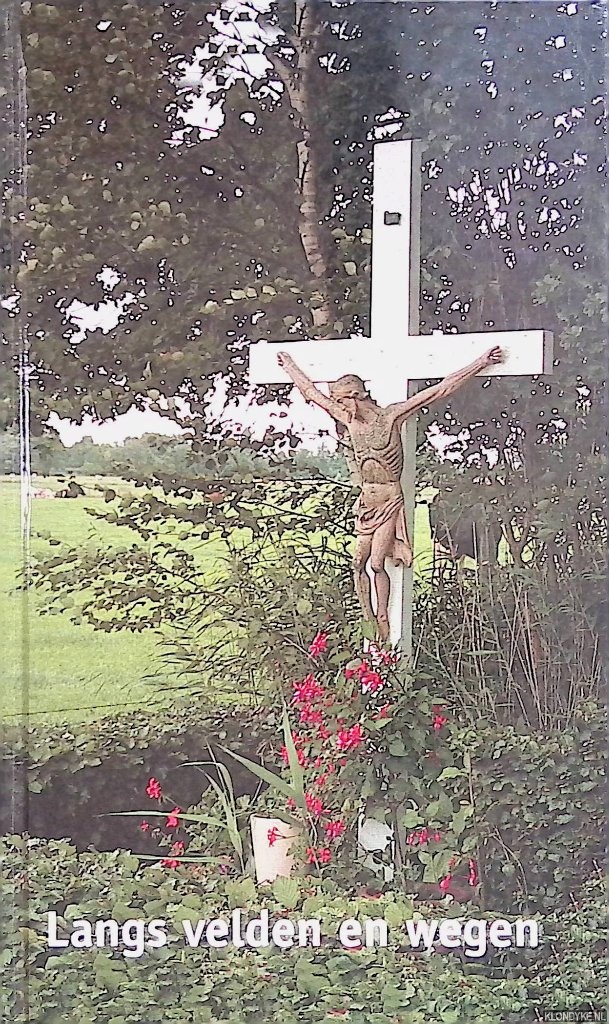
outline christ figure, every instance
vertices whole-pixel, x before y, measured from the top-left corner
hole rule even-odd
[[[390,580],[385,568],[385,558],[409,568],[412,564],[412,545],[407,532],[401,477],[404,459],[400,428],[409,417],[436,401],[446,399],[482,370],[504,360],[502,349],[494,346],[470,364],[448,376],[439,383],[423,390],[411,398],[382,408],[373,400],[359,376],[347,375],[330,384],[330,397],[323,394],[286,352],[278,352],[278,362],[307,400],[316,404],[329,413],[349,437],[351,452],[350,465],[353,481],[361,489],[354,509],[356,540],[353,563],[355,588],[364,617],[375,623],[378,639],[385,642],[389,636],[389,607]],[[371,581],[365,568],[370,559],[376,597],[376,616],[372,606]]]

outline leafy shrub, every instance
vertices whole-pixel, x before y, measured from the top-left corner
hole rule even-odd
[[[527,911],[550,908],[567,903],[597,862],[602,863],[604,846],[606,746],[606,718],[602,708],[593,704],[582,706],[566,730],[549,736],[537,735],[511,726],[495,727],[487,725],[472,729],[456,729],[454,738],[455,747],[471,754],[476,829],[487,895],[493,902]]]
[[[605,749],[604,716],[596,705],[585,706],[562,733],[543,737],[510,727],[479,723],[476,729],[460,724],[455,709],[446,708],[447,722],[439,732],[432,729],[435,694],[431,685],[395,677],[376,703],[391,702],[390,714],[376,721],[369,756],[349,759],[331,799],[349,803],[345,813],[351,819],[362,799],[372,815],[386,815],[398,835],[398,865],[405,879],[441,879],[453,851],[447,843],[409,846],[407,836],[425,827],[453,837],[462,856],[477,859],[486,904],[529,911],[565,904],[602,854]],[[220,749],[228,747],[249,758],[261,757],[272,770],[280,768],[281,718],[270,708],[236,712],[178,708],[168,712],[126,714],[89,725],[5,732],[0,763],[5,791],[16,793],[13,776],[30,791],[28,813],[12,823],[6,802],[2,830],[28,829],[35,836],[71,838],[81,849],[89,845],[102,849],[130,846],[143,853],[157,853],[157,846],[137,828],[137,820],[103,815],[142,808],[146,782],[152,774],[161,780],[168,798],[183,808],[199,803],[207,782],[197,769],[179,766],[206,757],[208,744],[230,768],[236,797],[255,792],[258,780]],[[344,653],[337,645],[325,670],[331,692],[337,690],[336,673]],[[348,843],[345,852],[345,878],[352,876],[354,852]],[[360,715],[359,699],[353,692],[348,714]],[[434,853],[431,861],[421,854]]]
[[[419,588],[416,613],[417,631],[418,669],[443,682],[446,696],[475,723],[482,717],[500,722],[521,723],[536,731],[548,732],[568,725],[581,703],[600,698],[602,637],[606,619],[606,578],[604,557],[593,551],[583,551],[577,573],[555,573],[552,563],[539,566],[493,566],[491,574],[487,566],[477,573],[463,572],[434,580],[434,586]]]
[[[372,794],[371,808],[386,813],[403,848],[406,832],[423,826],[460,837],[461,854],[477,859],[482,885],[482,898],[487,906],[515,910],[549,910],[566,902],[603,855],[603,834],[606,751],[605,717],[598,705],[583,706],[563,733],[537,736],[522,729],[479,722],[476,728],[462,726],[454,710],[446,708],[447,725],[435,737],[418,716],[425,707],[431,712],[434,696],[432,689],[413,682],[392,709],[392,720],[381,733],[366,791]],[[439,849],[430,862],[428,852],[415,848],[407,858],[409,871],[422,860],[427,879],[444,867]]]
[[[236,882],[185,868],[175,872],[138,868],[137,858],[125,853],[106,854],[78,853],[70,844],[9,837],[0,844],[1,925],[6,937],[0,971],[5,1018],[22,1024],[31,1019],[48,1024],[76,1015],[83,1024],[135,1024],[174,1021],[183,1024],[266,1024],[279,1020],[288,1024],[314,1024],[344,1017],[354,1024],[472,1024],[533,1024],[536,1006],[571,1006],[574,982],[559,965],[544,969],[544,962],[571,956],[574,940],[572,915],[548,918],[553,945],[529,951],[524,965],[510,964],[505,954],[496,962],[472,964],[451,956],[419,957],[402,945],[403,922],[413,915],[413,906],[396,891],[375,899],[311,877],[257,890],[249,878]],[[272,915],[320,919],[325,940],[320,948],[210,949],[206,947],[188,948],[179,937],[182,921],[226,917],[237,906],[253,917],[265,906]],[[57,911],[61,933],[74,919],[166,919],[169,942],[137,959],[123,957],[121,949],[47,949],[47,912]],[[579,948],[578,970],[585,970],[587,981],[577,1006],[598,1005],[604,979],[601,962],[596,953],[603,904],[597,882],[589,890],[580,920],[593,941]],[[352,917],[385,917],[390,925],[390,947],[347,952],[330,940],[339,921]]]
[[[142,543],[123,547],[54,545],[51,554],[34,565],[32,585],[49,593],[48,611],[64,611],[76,623],[84,621],[102,631],[155,629],[163,640],[158,663],[164,684],[170,675],[174,686],[217,702],[219,692],[232,702],[259,701],[274,692],[282,667],[296,673],[306,661],[306,645],[318,626],[331,620],[346,625],[358,621],[349,550],[351,535],[346,525],[352,506],[351,488],[342,484],[298,481],[226,483],[221,491],[194,495],[189,481],[182,481],[169,499],[150,492],[119,497],[111,490],[108,511],[94,515],[137,532]],[[280,644],[282,666],[278,666],[277,648]]]
[[[540,965],[532,992],[540,1005],[550,1005],[550,993],[560,993],[560,1005],[568,1009],[581,1009],[582,1005],[601,1007],[606,1004],[608,981],[606,968],[607,930],[607,887],[598,872],[582,886],[569,907],[549,915],[544,926],[545,937],[552,949],[553,955],[544,959]]]

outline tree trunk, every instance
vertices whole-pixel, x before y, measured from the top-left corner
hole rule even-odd
[[[317,45],[322,27],[311,4],[302,0],[296,0],[293,30],[287,37],[297,56],[297,68],[290,69],[278,59],[273,60],[275,69],[284,83],[292,108],[298,116],[302,138],[297,144],[298,172],[298,185],[301,196],[299,230],[301,242],[311,274],[319,283],[319,289],[322,299],[320,305],[311,310],[314,328],[325,328],[332,321],[332,311],[327,292],[327,282],[329,271],[323,248],[318,187],[317,161],[311,138],[311,74],[316,65]]]

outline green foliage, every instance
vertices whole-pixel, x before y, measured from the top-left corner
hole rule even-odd
[[[392,705],[376,723],[368,712],[366,728],[372,743],[363,759],[352,754],[331,784],[331,804],[351,820],[364,799],[370,813],[385,814],[397,831],[397,866],[403,879],[431,881],[441,876],[452,853],[477,859],[486,906],[527,911],[563,906],[602,855],[604,771],[604,719],[598,707],[582,708],[569,727],[547,738],[508,727],[478,723],[476,729],[458,724],[448,708],[449,723],[437,732],[431,728],[434,694],[420,685],[399,690],[393,681],[378,700]],[[35,835],[70,837],[81,846],[109,847],[131,845],[149,854],[156,849],[129,819],[99,815],[143,808],[145,784],[151,775],[161,780],[169,799],[183,808],[191,805],[217,817],[217,803],[209,789],[200,803],[207,780],[183,762],[199,761],[208,745],[230,769],[234,800],[255,792],[252,775],[220,751],[225,746],[250,759],[261,757],[271,770],[277,770],[282,727],[280,717],[269,708],[259,712],[203,713],[196,708],[175,708],[171,712],[125,715],[84,726],[5,731],[2,753],[3,787],[12,786],[13,775],[29,789],[28,826]],[[441,831],[443,842],[425,847],[407,845],[406,836],[424,827]],[[205,854],[230,852],[220,832],[206,829],[198,848]],[[353,835],[337,864],[330,876],[353,880]],[[265,792],[264,808],[285,813],[285,801]],[[357,700],[341,704],[349,725],[359,716]],[[339,697],[340,683],[332,682],[332,691]],[[205,771],[217,779],[210,765]],[[201,830],[189,829],[192,838]],[[379,788],[383,777],[388,789]]]
[[[178,679],[176,685],[211,696],[243,694],[259,700],[271,691],[282,670],[297,672],[306,662],[306,646],[323,622],[353,623],[358,618],[352,594],[349,521],[352,501],[350,488],[336,482],[300,481],[227,483],[220,492],[211,490],[194,496],[186,480],[170,499],[153,490],[109,500],[107,511],[93,511],[101,520],[136,531],[142,543],[110,548],[58,546],[32,569],[32,587],[51,594],[50,607],[65,608],[70,616],[104,630],[159,628],[163,639],[160,673]]]
[[[478,719],[475,728],[459,725],[457,708],[443,711],[449,722],[437,732],[430,727],[433,702],[442,699],[441,690],[422,680],[406,688],[390,710],[390,721],[381,732],[364,793],[370,793],[369,807],[386,816],[396,833],[398,866],[404,877],[431,879],[446,869],[446,856],[455,853],[477,860],[485,906],[529,912],[563,905],[602,858],[606,753],[604,738],[605,716],[599,705],[582,705],[568,728],[548,736],[509,726],[493,726]],[[407,833],[422,827],[439,830],[447,839],[429,854],[429,847],[407,846]]]
[[[598,873],[581,887],[569,907],[549,915],[544,925],[546,938],[554,953],[540,964],[534,996],[542,1005],[545,993],[560,992],[560,1003],[567,1009],[576,1009],[584,1003],[600,1008],[605,1004],[609,978],[605,977],[601,965],[607,945],[607,882]]]
[[[226,122],[218,138],[169,149],[164,139],[182,121],[168,71],[174,58],[204,44],[214,30],[200,5],[176,11],[163,3],[140,12],[138,5],[110,4],[107,30],[99,31],[97,14],[80,18],[73,0],[60,5],[26,4],[23,21],[31,128],[30,207],[24,224],[29,260],[18,269],[29,288],[36,414],[43,420],[50,408],[78,417],[87,409],[103,416],[165,396],[175,404],[165,414],[178,417],[174,398],[188,398],[193,413],[203,413],[205,396],[221,374],[234,398],[244,390],[243,341],[311,334],[313,309],[330,296],[330,319],[320,333],[368,326],[371,146],[386,110],[394,112],[389,129],[424,139],[422,330],[542,327],[555,332],[557,363],[553,377],[536,379],[525,397],[522,382],[492,381],[452,400],[448,423],[466,426],[467,487],[482,473],[507,525],[518,516],[525,535],[536,537],[553,558],[591,530],[603,504],[602,397],[606,270],[602,181],[605,153],[602,102],[602,11],[586,3],[570,17],[550,4],[511,8],[385,5],[382,10],[363,4],[340,22],[309,11],[313,54],[336,53],[336,61],[312,60],[290,73],[303,54],[292,7],[273,6],[260,22],[286,33],[269,49],[269,74],[285,83],[281,99],[262,103],[242,85],[230,87],[223,101]],[[133,291],[138,299],[108,336],[97,333],[95,362],[83,355],[92,341],[75,342],[76,328],[64,318],[71,297],[96,302],[108,295],[91,272],[104,265],[117,266],[122,278],[111,297]],[[314,276],[302,246],[303,208],[311,206],[327,272],[322,280]],[[296,178],[296,146],[305,137],[311,147],[312,203],[303,204]],[[490,227],[490,193],[506,218],[501,227]],[[500,460],[491,472],[483,453],[496,445]],[[20,244],[22,211],[9,205]],[[195,433],[208,432],[203,416],[188,421]],[[255,127],[240,119],[249,106],[256,111]],[[142,116],[135,134],[128,114],[135,108]],[[579,72],[563,76],[567,55]],[[217,71],[219,57],[210,55],[204,66]],[[89,54],[86,69],[74,61],[81,52]],[[564,31],[565,49],[549,44]],[[201,161],[216,173],[202,175]],[[543,219],[550,209],[560,220]]]
[[[462,570],[447,575],[437,574],[431,587],[419,587],[415,607],[419,673],[430,675],[440,683],[448,699],[475,724],[481,717],[499,722],[521,723],[544,732],[564,727],[588,700],[600,700],[602,642],[606,616],[605,558],[598,544],[579,551],[572,570],[557,573],[552,563],[484,566],[477,572]]]
[[[480,857],[485,899],[491,905],[502,905],[528,912],[564,905],[597,864],[603,863],[605,810],[603,794],[606,783],[606,717],[601,706],[592,704],[581,706],[569,728],[549,736],[543,736],[511,727],[495,728],[487,726],[455,731],[454,748],[470,758],[472,800],[475,810],[474,825]]]
[[[205,446],[192,444],[188,437],[149,433],[137,438],[128,438],[121,444],[100,444],[87,437],[67,448],[55,435],[33,436],[30,448],[32,473],[40,475],[82,474],[86,476],[118,477],[127,480],[146,481],[199,480],[199,489],[210,489],[210,485],[223,484],[226,480],[239,481],[274,478],[334,479],[346,481],[348,474],[345,462],[341,455],[322,450],[317,452],[280,450],[270,457],[262,459],[256,452],[259,442],[251,441],[249,445],[220,444]],[[0,473],[17,473],[19,469],[19,439],[15,431],[0,431]]]
[[[259,780],[269,786],[271,790],[281,794],[291,800],[300,811],[306,811],[304,780],[304,773],[297,752],[287,710],[284,707],[282,723],[283,740],[288,759],[288,765],[290,776],[288,783],[277,774],[267,769],[264,765],[258,764],[240,754],[235,751],[227,750],[231,755],[233,759],[253,773]]]
[[[293,1024],[313,1024],[345,1015],[356,1024],[423,1024],[431,1019],[449,1024],[509,1024],[534,1022],[536,1006],[574,1006],[573,979],[565,970],[577,950],[577,965],[587,979],[577,1008],[597,1005],[605,982],[602,962],[597,953],[603,902],[598,882],[591,882],[581,908],[589,941],[576,948],[578,933],[572,915],[551,915],[546,921],[554,943],[529,953],[527,965],[466,964],[453,957],[409,955],[402,946],[403,922],[413,915],[413,907],[397,890],[372,901],[348,889],[310,879],[301,880],[288,900],[290,918],[318,917],[322,923],[323,946],[282,951],[272,946],[261,950],[185,948],[181,921],[228,917],[233,906],[241,907],[247,919],[267,907],[273,920],[286,915],[285,892],[227,881],[212,872],[185,868],[173,873],[154,868],[138,869],[137,858],[127,854],[80,853],[66,842],[37,842],[14,836],[2,840],[1,921],[6,938],[1,966],[5,1016],[20,1024],[28,1019],[51,1020],[74,1014],[83,1022],[139,1024],[140,1020],[248,1024],[281,1020]],[[168,944],[136,959],[123,957],[122,949],[47,949],[46,942],[47,913],[58,912],[60,933],[65,935],[75,919],[163,919],[167,922]],[[337,923],[352,916],[391,919],[389,948],[348,952],[335,943]],[[27,857],[27,884],[23,869]]]
[[[17,431],[9,428],[5,430],[0,431],[0,474],[18,474],[20,470],[20,449],[19,436]]]

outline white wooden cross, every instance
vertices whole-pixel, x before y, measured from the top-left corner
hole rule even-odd
[[[481,371],[484,376],[531,375],[552,371],[551,334],[542,330],[496,331],[468,334],[419,334],[419,299],[420,143],[414,140],[377,143],[374,148],[371,305],[370,337],[288,342],[260,342],[250,346],[250,382],[256,384],[289,383],[289,378],[277,363],[277,352],[284,349],[315,383],[327,383],[352,372],[365,380],[374,399],[382,406],[407,399],[409,382],[441,378],[464,366],[496,344],[506,353],[504,363]],[[409,658],[412,642],[412,570],[386,565],[391,580],[390,619],[390,640]],[[409,537],[413,542],[416,426],[415,417],[405,425],[403,437],[405,459],[402,481]]]

